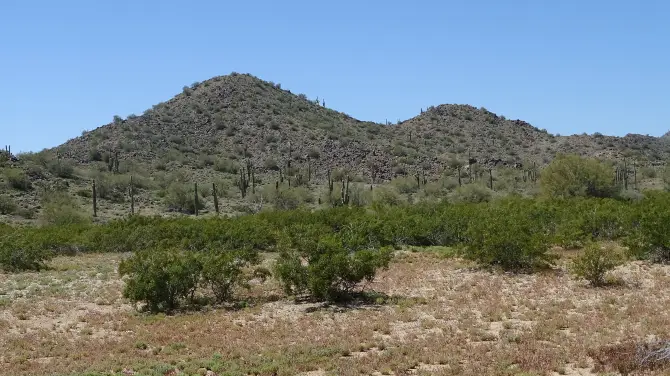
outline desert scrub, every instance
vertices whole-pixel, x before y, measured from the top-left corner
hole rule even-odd
[[[624,258],[621,252],[618,251],[615,246],[609,244],[603,245],[596,243],[590,243],[584,248],[583,253],[573,260],[570,268],[572,272],[576,277],[587,280],[592,286],[601,286],[605,285],[606,279],[606,273],[612,270],[624,262]]]
[[[26,191],[32,188],[32,185],[28,176],[23,170],[15,168],[6,168],[3,172],[6,181],[9,187],[19,190]]]
[[[260,259],[257,252],[246,250],[239,250],[235,251],[210,251],[200,256],[200,261],[202,265],[202,275],[201,284],[212,291],[217,302],[221,303],[229,300],[235,289],[241,287],[246,288],[250,287],[248,283],[252,278],[258,278],[263,282],[269,275],[269,271],[263,268],[251,268],[259,263]]]
[[[645,258],[655,262],[666,263],[670,262],[670,213],[667,209],[670,204],[670,195],[658,192],[654,194],[648,193],[646,198],[638,204],[631,204],[633,213],[631,215],[633,224],[625,240],[625,244],[629,247],[631,254],[638,258]]]
[[[464,257],[478,262],[484,265],[498,266],[506,270],[519,271],[530,271],[536,268],[545,266],[553,261],[553,257],[548,253],[549,243],[543,213],[535,209],[529,201],[514,199],[492,205],[480,205],[474,212],[470,220],[466,235],[465,246],[463,253]]]
[[[0,269],[10,272],[29,271],[39,271],[46,267],[45,263],[53,257],[53,252],[47,250],[31,239],[27,237],[25,233],[0,231]]]
[[[290,295],[299,295],[307,293],[312,299],[332,301],[348,298],[363,281],[372,281],[377,271],[387,267],[392,257],[391,249],[367,249],[362,247],[361,239],[348,239],[346,234],[320,236],[321,232],[318,227],[304,227],[292,232],[294,236],[289,235],[275,267],[275,274],[279,278],[286,293]]]
[[[15,213],[16,212],[18,208],[16,204],[12,198],[8,195],[0,195],[0,214],[6,215],[10,215]]]
[[[191,301],[199,281],[202,265],[193,252],[182,251],[174,248],[162,248],[158,247],[137,252],[129,258],[122,261],[119,266],[119,275],[129,277],[123,292],[124,297],[134,302],[144,302],[148,310],[152,312],[170,311],[176,308],[183,302]]]
[[[226,250],[216,249],[201,251],[187,251],[172,247],[159,247],[138,251],[119,265],[120,275],[129,277],[123,292],[123,296],[136,303],[142,301],[150,312],[168,312],[185,303],[191,303],[198,288],[203,287],[202,294],[206,296],[211,292],[214,296],[215,301],[221,303],[229,300],[237,288],[248,288],[250,280],[256,278],[263,282],[270,274],[265,268],[254,268],[260,260],[257,252],[249,250]]]

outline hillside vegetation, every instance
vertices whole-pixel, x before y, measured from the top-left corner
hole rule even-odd
[[[93,215],[92,182],[96,182],[97,220],[120,218],[132,212],[153,215],[195,214],[196,206],[200,214],[214,213],[217,200],[220,212],[230,214],[256,212],[268,207],[283,208],[327,206],[342,200],[341,190],[347,179],[351,181],[349,200],[367,202],[381,198],[406,202],[450,196],[464,197],[475,191],[479,195],[486,186],[498,195],[512,193],[531,195],[540,193],[536,183],[543,168],[559,154],[572,154],[597,158],[612,166],[618,172],[627,171],[631,189],[663,188],[664,165],[670,151],[668,139],[631,134],[623,138],[600,135],[557,136],[519,120],[510,120],[481,108],[464,105],[442,105],[419,109],[419,116],[394,124],[363,122],[329,108],[325,99],[313,100],[247,74],[234,73],[184,87],[181,93],[139,115],[115,116],[111,123],[97,128],[52,149],[20,155],[17,161],[8,154],[0,158],[0,216],[6,221],[38,221],[42,215],[52,192],[62,192],[60,204],[66,202],[89,218]],[[195,183],[199,196],[196,202]]]

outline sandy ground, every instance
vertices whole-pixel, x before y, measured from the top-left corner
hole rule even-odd
[[[0,375],[45,375],[124,374],[151,375],[179,374],[194,375],[418,375],[589,375],[617,371],[611,364],[602,364],[596,354],[603,348],[628,341],[642,342],[669,336],[670,267],[632,261],[612,273],[623,284],[607,288],[590,288],[585,282],[575,280],[562,268],[530,275],[515,275],[478,269],[461,260],[442,257],[424,250],[399,254],[388,271],[384,271],[365,289],[382,294],[376,303],[350,306],[331,306],[314,303],[296,303],[283,297],[277,284],[271,281],[244,294],[249,307],[237,310],[214,306],[170,316],[139,314],[121,296],[123,284],[115,270],[122,255],[81,255],[55,259],[52,270],[36,273],[0,274]],[[662,369],[647,374],[664,374]]]

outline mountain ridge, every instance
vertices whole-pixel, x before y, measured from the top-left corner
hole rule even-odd
[[[261,170],[270,171],[275,168],[271,160],[283,167],[289,160],[304,163],[308,156],[316,169],[321,171],[339,168],[350,168],[363,175],[374,175],[385,180],[420,169],[433,174],[439,173],[446,163],[453,165],[473,160],[491,167],[501,163],[506,165],[547,164],[557,153],[572,153],[606,159],[629,157],[650,161],[665,160],[670,154],[667,138],[630,134],[623,137],[595,135],[556,136],[521,120],[510,120],[482,108],[460,104],[443,104],[429,107],[416,116],[396,124],[382,124],[356,119],[345,113],[330,109],[271,82],[264,81],[251,74],[234,74],[219,76],[188,87],[167,101],[154,106],[141,115],[119,118],[54,148],[61,155],[85,164],[96,160],[98,154],[118,153],[120,158],[155,164],[206,167],[214,164],[206,158],[223,158],[238,164],[241,159],[249,158]]]

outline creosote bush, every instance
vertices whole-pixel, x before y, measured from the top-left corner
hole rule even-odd
[[[13,168],[8,168],[4,170],[4,175],[9,187],[19,190],[27,191],[32,188],[32,185],[29,178],[24,171],[19,169]]]
[[[636,209],[631,215],[633,224],[631,232],[625,239],[625,243],[635,257],[649,259],[655,262],[666,263],[670,262],[670,211],[666,208],[670,207],[670,195],[663,193],[658,193],[653,195],[649,195],[639,203],[635,205]]]
[[[556,198],[583,197],[614,197],[617,191],[613,180],[614,172],[611,167],[592,158],[585,158],[575,155],[559,155],[542,171],[540,180],[543,190],[548,196]]]
[[[195,193],[195,187],[191,185],[187,185],[179,182],[174,182],[168,187],[165,202],[169,210],[192,214],[195,213],[196,206]],[[200,210],[204,208],[204,200],[200,197],[197,201],[197,209]]]
[[[248,287],[248,281],[254,277],[264,281],[270,273],[262,268],[250,268],[260,262],[257,252],[246,250],[229,251],[221,250],[185,251],[177,248],[160,246],[139,251],[119,265],[119,273],[123,276],[129,276],[123,293],[125,297],[134,302],[143,302],[150,312],[162,312],[174,310],[185,303],[193,303],[197,288],[201,287],[212,293],[218,303],[229,301],[235,289],[239,287]]]
[[[197,255],[193,252],[182,251],[177,249],[157,247],[153,249],[148,249],[137,252],[130,258],[122,261],[119,266],[119,275],[124,276],[129,276],[123,291],[123,296],[135,302],[145,302],[151,312],[169,311],[177,308],[180,304],[193,298],[202,266],[197,259]]]
[[[552,262],[552,256],[548,255],[549,240],[544,219],[541,212],[536,211],[529,203],[521,200],[511,200],[495,206],[479,206],[470,219],[466,237],[464,256],[485,265],[499,266],[505,270],[524,271],[548,265]]]
[[[387,267],[392,257],[392,251],[386,248],[378,249],[365,247],[364,238],[355,238],[355,234],[342,234],[317,237],[320,232],[320,227],[301,226],[290,230],[287,243],[281,253],[276,265],[275,272],[287,294],[294,295],[308,294],[312,299],[335,301],[348,298],[362,282],[373,280],[377,270]]]
[[[11,230],[9,226],[0,225],[0,269],[8,272],[31,271],[38,271],[46,268],[45,263],[53,257],[53,252],[49,251],[41,244],[35,241],[37,239],[27,237]]]
[[[605,277],[607,272],[622,264],[624,260],[623,256],[612,244],[603,245],[596,243],[590,243],[584,248],[583,253],[574,259],[571,265],[571,270],[575,276],[587,280],[592,286],[603,286],[606,282]]]
[[[85,216],[76,200],[66,192],[56,191],[47,191],[42,194],[42,203],[43,209],[40,218],[41,222],[46,225],[65,226],[75,224],[84,224],[90,222]]]
[[[18,207],[17,206],[10,196],[2,194],[1,196],[0,194],[0,214],[6,215],[10,215],[15,213]]]

